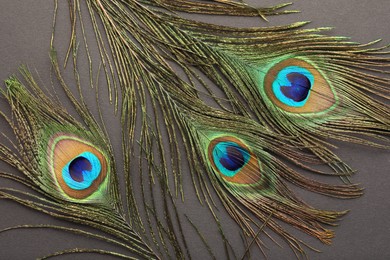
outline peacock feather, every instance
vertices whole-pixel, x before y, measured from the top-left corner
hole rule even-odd
[[[125,258],[250,258],[267,257],[269,244],[287,244],[298,259],[306,257],[306,248],[314,249],[301,239],[303,232],[324,244],[330,244],[335,235],[333,228],[347,212],[343,207],[313,206],[312,199],[317,194],[343,199],[356,198],[362,196],[362,187],[350,182],[354,171],[334,152],[333,140],[371,146],[378,149],[389,149],[389,62],[387,46],[377,47],[377,41],[366,44],[351,42],[348,38],[329,35],[324,27],[309,29],[306,22],[248,27],[221,25],[198,19],[201,15],[241,17],[258,17],[258,23],[271,17],[297,12],[288,10],[289,3],[267,8],[255,8],[240,1],[150,0],[74,0],[67,3],[54,1],[54,20],[50,48],[52,90],[46,90],[24,66],[20,76],[14,76],[6,80],[2,93],[6,105],[1,110],[2,121],[11,129],[0,143],[0,158],[14,173],[3,171],[0,198],[10,200],[65,221],[51,225],[20,225],[2,230],[4,234],[14,229],[33,228],[60,230],[97,241],[108,242],[87,248],[60,249],[47,257],[80,253],[95,253]],[[69,17],[70,38],[62,37],[63,19]],[[64,69],[58,64],[57,51],[64,62]],[[112,127],[108,117],[117,118],[116,127]],[[66,50],[61,43],[64,39],[70,42]],[[117,141],[119,149],[113,149],[112,140]],[[103,100],[112,104],[103,108]],[[305,195],[304,201],[296,193]]]
[[[64,84],[63,86],[74,106],[83,120],[83,124],[72,117],[60,106],[45,96],[27,69],[22,68],[21,72],[29,86],[30,90],[14,77],[6,81],[7,88],[1,92],[11,106],[12,116],[8,117],[2,113],[3,118],[13,130],[17,143],[11,142],[11,146],[1,145],[1,159],[9,165],[21,171],[26,178],[3,172],[0,177],[12,180],[29,188],[33,192],[28,192],[11,188],[3,188],[1,192],[1,198],[13,200],[23,205],[59,218],[91,226],[117,237],[117,240],[112,240],[93,234],[84,234],[99,239],[104,239],[125,247],[130,251],[147,258],[153,258],[157,257],[123,218],[123,207],[118,191],[118,178],[114,163],[111,146],[104,131],[94,119],[83,104],[77,102]],[[100,250],[102,254],[116,254]],[[12,151],[16,148],[17,152]]]

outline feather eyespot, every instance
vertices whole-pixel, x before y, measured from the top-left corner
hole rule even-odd
[[[97,191],[107,175],[107,160],[101,151],[100,151],[88,142],[71,135],[67,135],[62,133],[52,137],[49,144],[49,156],[48,161],[55,179],[62,191],[71,198],[78,199],[83,199],[88,197]]]
[[[311,64],[300,59],[290,58],[275,64],[267,73],[264,80],[265,92],[269,99],[280,108],[288,112],[297,113],[314,113],[323,111],[332,107],[335,103],[335,95],[332,88],[322,74]]]
[[[208,150],[208,156],[213,169],[227,182],[237,184],[253,184],[259,182],[261,175],[260,165],[257,158],[243,142],[233,137],[227,136],[229,137],[219,137],[212,140],[209,145]]]

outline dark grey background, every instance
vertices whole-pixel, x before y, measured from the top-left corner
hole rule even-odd
[[[310,259],[390,259],[390,169],[389,152],[355,145],[336,143],[339,145],[338,154],[358,172],[353,181],[365,187],[365,194],[362,198],[348,201],[324,198],[310,193],[301,193],[302,197],[316,205],[329,209],[350,209],[351,211],[336,228],[336,236],[332,246],[325,246],[304,235],[298,236],[324,253],[317,253],[307,250]],[[43,0],[0,0],[0,80],[5,79],[16,72],[20,64],[26,64],[32,69],[36,69],[44,82],[50,85],[49,72],[50,62],[48,57],[53,8],[53,1]],[[390,43],[390,2],[386,0],[296,0],[292,8],[301,10],[301,14],[275,17],[270,17],[270,25],[273,25],[302,20],[310,20],[314,22],[309,26],[331,26],[336,28],[329,35],[351,36],[353,41],[366,42],[380,38],[386,43]],[[0,259],[32,259],[64,248],[81,247],[99,247],[100,243],[93,240],[79,239],[75,236],[50,230],[23,230],[0,234]],[[48,223],[62,224],[63,223],[8,201],[0,201],[0,228],[21,224]],[[271,243],[267,243],[270,249],[266,251],[270,259],[294,259],[293,255],[284,243],[282,249]],[[57,47],[64,49],[68,43],[68,30],[60,31],[58,37],[64,39],[63,43],[57,43]],[[265,23],[256,19],[240,19],[237,23],[259,25],[265,25]],[[246,2],[264,6],[283,2],[251,0]],[[96,259],[96,255],[79,255],[77,259]],[[228,24],[233,19],[220,17],[218,23]],[[113,137],[113,142],[117,147],[121,138]],[[68,17],[63,14],[61,20],[66,24]],[[106,125],[114,125],[116,119],[111,119]],[[192,214],[196,217],[196,210],[191,209]],[[2,109],[5,103],[1,100],[0,105]],[[254,259],[259,259],[263,257],[259,255]],[[200,212],[197,218],[202,219]],[[74,259],[74,256],[64,258]],[[207,221],[202,222],[207,226]],[[195,249],[197,244],[192,245]]]

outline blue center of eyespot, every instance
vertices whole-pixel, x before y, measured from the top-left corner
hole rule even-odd
[[[91,163],[90,162],[87,158],[80,156],[74,159],[73,159],[69,165],[69,172],[70,176],[74,181],[79,182],[83,182],[84,180],[83,172],[86,171],[91,171],[92,167]]]
[[[308,70],[302,67],[296,66],[290,66],[281,70],[278,74],[272,86],[274,94],[280,101],[289,106],[296,107],[300,107],[304,106],[307,101],[309,97],[311,88],[314,83],[314,77],[312,73]]]
[[[289,98],[296,102],[300,102],[306,99],[309,93],[311,86],[311,84],[309,80],[305,75],[298,73],[291,73],[287,75],[287,79],[291,82],[291,86],[281,86],[281,90],[284,95]]]
[[[99,175],[101,170],[101,164],[98,158],[92,153],[88,152],[84,152],[77,156],[65,165],[62,171],[62,176],[66,184],[71,188],[75,190],[83,190],[89,188]]]
[[[232,177],[236,175],[241,169],[243,167],[247,164],[250,158],[250,154],[246,149],[241,147],[237,144],[233,142],[221,142],[214,146],[213,153],[212,152],[214,163],[220,172],[224,175],[228,177]]]

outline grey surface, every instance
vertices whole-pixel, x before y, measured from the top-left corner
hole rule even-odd
[[[346,201],[326,198],[310,193],[302,193],[301,196],[315,205],[328,209],[350,209],[351,211],[336,228],[336,236],[332,246],[324,246],[301,233],[299,237],[324,252],[316,253],[308,250],[308,256],[312,259],[390,259],[390,169],[389,152],[355,145],[339,144],[338,154],[355,169],[359,171],[353,180],[365,187],[365,194],[362,198]],[[52,19],[53,1],[41,0],[23,0],[16,1],[0,0],[0,80],[5,79],[16,72],[19,64],[27,64],[31,69],[36,69],[45,84],[50,85],[49,72],[50,62],[48,56]],[[270,25],[302,20],[312,20],[311,26],[331,26],[337,28],[329,35],[340,35],[351,36],[353,41],[366,42],[380,38],[390,43],[390,0],[330,0],[326,1],[316,0],[296,0],[292,8],[302,10],[300,14],[270,18]],[[64,248],[81,247],[99,247],[100,243],[94,240],[82,239],[72,235],[49,230],[21,230],[0,234],[0,259],[32,259]],[[20,206],[12,202],[0,200],[0,228],[21,224],[47,223],[64,224],[59,221]],[[281,249],[268,241],[266,245],[270,248],[266,252],[270,259],[294,259],[285,243]],[[199,218],[199,225],[208,226],[208,220],[196,207],[195,198],[188,198],[188,209],[193,218]],[[68,16],[58,18],[65,24],[63,30],[57,35],[64,40],[56,45],[62,52],[68,44],[68,33],[66,26]],[[238,23],[263,25],[262,21],[242,19]],[[80,255],[77,259],[97,259],[96,255]],[[274,1],[252,1],[258,5],[275,4]],[[231,18],[220,18],[217,22],[225,24],[231,22]],[[119,146],[120,137],[113,135],[112,139],[115,146]],[[107,125],[113,126],[119,122],[114,118],[110,118]],[[222,249],[217,242],[211,242],[217,251]],[[195,251],[200,242],[195,242],[191,246]],[[202,252],[198,253],[195,258],[202,259]],[[0,99],[0,106],[4,107],[4,101]],[[259,253],[254,259],[263,258]],[[232,236],[238,233],[232,229]],[[62,258],[75,259],[74,256]],[[229,223],[228,216],[225,221]]]

